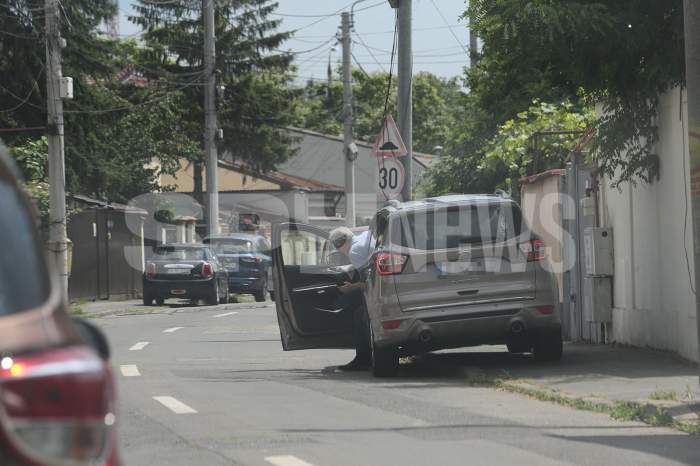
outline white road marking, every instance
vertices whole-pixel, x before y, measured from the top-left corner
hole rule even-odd
[[[312,464],[300,459],[295,456],[289,455],[284,456],[269,456],[264,460],[276,466],[313,466]]]
[[[137,377],[141,375],[136,365],[120,365],[120,370],[123,376],[128,377]]]
[[[212,317],[217,318],[225,317],[238,314],[239,313],[235,311],[233,312],[229,312],[221,314],[219,314]]]
[[[185,327],[172,327],[174,328],[170,328],[163,331],[163,333],[173,333],[184,328]]]
[[[153,399],[157,401],[172,411],[177,414],[190,414],[197,413],[197,411],[189,406],[172,397],[168,396],[154,396]]]
[[[279,456],[269,457],[264,458],[265,461],[275,466],[314,466],[309,463],[302,460],[294,456],[288,455],[283,456]]]
[[[128,349],[131,351],[139,351],[144,349],[149,343],[150,342],[138,342]]]

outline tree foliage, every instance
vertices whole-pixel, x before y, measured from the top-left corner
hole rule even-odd
[[[602,170],[617,181],[636,180],[652,181],[659,163],[653,147],[658,137],[655,122],[659,95],[673,86],[682,84],[684,79],[682,0],[511,0],[472,0],[466,14],[484,43],[478,67],[468,74],[468,84],[474,94],[475,105],[486,111],[493,128],[525,109],[533,98],[554,102],[575,98],[582,87],[594,102],[601,103],[604,116],[597,123],[598,134],[593,142],[594,156]]]
[[[293,122],[295,98],[286,86],[290,79],[291,56],[276,50],[290,34],[278,31],[281,21],[269,18],[277,7],[277,3],[269,0],[232,0],[225,2],[216,2],[216,63],[218,84],[225,87],[225,93],[219,104],[219,122],[224,131],[224,139],[219,149],[247,162],[260,170],[270,169],[291,154],[290,139],[280,128]],[[155,2],[140,0],[135,7],[137,14],[129,19],[146,30],[142,37],[148,69],[144,72],[149,77],[181,86],[186,113],[181,129],[193,140],[201,140],[203,121],[203,33],[201,0],[181,0],[173,2]]]
[[[443,79],[429,73],[423,72],[414,77],[413,88],[414,100],[413,104],[414,118],[413,136],[414,150],[418,152],[433,153],[437,146],[444,146],[450,136],[450,130],[454,125],[460,113],[462,90],[457,79]],[[372,142],[380,130],[383,121],[385,101],[387,105],[387,113],[396,115],[396,81],[392,81],[392,88],[388,90],[389,75],[385,73],[366,73],[356,68],[353,72],[354,118],[354,136],[359,140]],[[343,89],[342,80],[335,78],[330,83],[323,81],[309,81],[304,88],[299,111],[299,125],[307,129],[329,134],[338,134],[342,133],[343,115]],[[389,98],[387,103],[387,90]]]

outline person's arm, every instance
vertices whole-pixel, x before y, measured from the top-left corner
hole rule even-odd
[[[343,285],[339,285],[338,288],[341,293],[346,294],[351,292],[355,290],[362,290],[366,288],[366,283],[361,281],[353,283],[349,282],[345,282]]]

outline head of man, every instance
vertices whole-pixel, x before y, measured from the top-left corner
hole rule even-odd
[[[340,227],[333,230],[330,234],[329,240],[333,246],[336,250],[341,252],[348,256],[352,245],[353,236],[353,232],[349,228],[345,227]]]

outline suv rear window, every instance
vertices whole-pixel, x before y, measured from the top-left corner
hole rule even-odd
[[[520,235],[523,229],[521,210],[513,203],[488,204],[452,206],[404,212],[394,217],[390,225],[391,242],[396,245],[423,250],[455,249],[463,244],[489,244],[505,241]]]
[[[19,312],[39,307],[47,301],[49,292],[49,282],[44,260],[35,235],[36,227],[33,220],[26,207],[20,194],[13,185],[2,179],[3,174],[0,172],[0,217],[2,224],[0,228],[0,243],[3,249],[2,258],[0,262],[0,316]]]
[[[169,260],[176,261],[180,260],[185,261],[195,261],[207,259],[205,249],[199,248],[187,248],[167,246],[165,247],[158,247],[155,251],[155,255],[153,259],[158,260]]]
[[[235,239],[213,239],[209,241],[209,243],[216,254],[237,254],[250,252],[254,252],[256,248],[252,240],[244,239]]]

